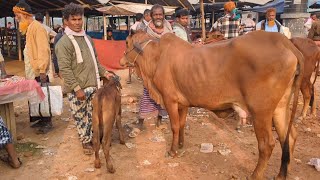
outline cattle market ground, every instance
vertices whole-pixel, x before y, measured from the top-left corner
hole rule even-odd
[[[24,163],[20,169],[12,169],[0,161],[0,179],[6,180],[15,179],[24,180],[28,179],[37,180],[50,179],[54,180],[67,179],[71,180],[80,179],[194,179],[243,179],[254,170],[258,157],[257,141],[252,127],[243,128],[240,132],[235,130],[236,122],[234,116],[226,119],[216,119],[212,113],[201,109],[191,109],[187,120],[184,153],[180,158],[170,158],[166,156],[166,152],[170,147],[172,133],[167,120],[157,130],[153,118],[146,121],[146,130],[141,132],[136,138],[126,138],[126,143],[132,143],[132,148],[119,144],[118,132],[114,129],[111,154],[116,170],[115,174],[107,173],[103,154],[101,158],[103,164],[101,169],[94,169],[94,156],[88,156],[83,154],[74,123],[68,110],[68,104],[65,97],[64,102],[65,112],[59,117],[55,117],[53,121],[55,129],[46,135],[36,135],[35,130],[29,127],[27,101],[14,102],[16,115],[18,136],[19,140],[16,145],[19,155]],[[316,118],[311,118],[301,121],[297,120],[294,124],[298,131],[298,136],[291,171],[288,179],[303,180],[320,179],[320,173],[313,167],[306,164],[311,158],[320,158],[320,113],[318,109]],[[127,134],[131,127],[135,127],[134,123],[137,119],[138,105],[138,99],[141,95],[142,89],[141,83],[135,77],[130,85],[125,83],[127,71],[117,71],[122,78],[123,89],[122,94],[122,122]],[[277,141],[266,171],[266,178],[271,180],[278,172],[280,167],[281,153],[280,143]],[[213,143],[213,152],[209,153],[200,152],[201,143]],[[320,94],[320,85],[317,81],[317,94]],[[301,111],[302,105],[300,96],[299,111]],[[275,131],[273,131],[275,139],[277,137]],[[319,103],[319,95],[316,99]]]

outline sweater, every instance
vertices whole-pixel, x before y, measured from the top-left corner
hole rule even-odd
[[[97,83],[95,71],[95,67],[93,59],[91,55],[90,50],[83,36],[74,36],[74,37],[78,44],[81,50],[81,54],[83,59],[83,63],[77,63],[77,59],[74,46],[71,41],[67,35],[63,35],[61,39],[58,42],[55,47],[55,51],[58,61],[59,66],[59,70],[65,80],[66,92],[70,92],[74,91],[75,92],[81,89],[84,89],[88,87],[97,87]],[[97,59],[97,64],[100,76],[106,76],[104,75],[109,72],[105,68],[101,66]],[[90,42],[91,42],[94,49],[96,56],[96,51],[93,43],[91,38],[89,38]]]
[[[50,51],[49,42],[47,34],[47,32],[43,26],[38,21],[34,20],[29,26],[27,30],[26,37],[26,41],[27,55],[30,61],[31,66],[36,77],[41,73],[46,73],[48,70],[50,62]]]

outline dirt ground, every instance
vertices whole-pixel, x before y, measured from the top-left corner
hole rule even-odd
[[[103,154],[101,158],[103,164],[101,169],[94,169],[94,156],[84,155],[82,149],[73,120],[69,118],[68,104],[65,97],[64,112],[60,117],[54,117],[54,130],[46,135],[35,135],[35,129],[30,128],[28,114],[27,101],[14,102],[16,115],[18,136],[19,140],[16,145],[20,156],[23,162],[23,166],[15,171],[0,161],[0,179],[6,180],[15,179],[30,179],[34,180],[51,179],[66,179],[70,180],[81,179],[200,179],[243,179],[251,174],[255,167],[258,157],[257,141],[252,127],[243,128],[240,132],[235,130],[237,122],[233,116],[226,119],[216,119],[212,113],[201,109],[192,108],[188,115],[183,156],[178,158],[170,158],[165,155],[170,146],[172,133],[167,120],[159,128],[155,128],[155,119],[146,120],[146,130],[141,132],[137,138],[126,138],[126,142],[135,145],[131,149],[124,145],[119,144],[118,132],[114,129],[111,154],[116,170],[115,175],[107,172]],[[301,180],[320,179],[320,173],[313,167],[306,164],[311,158],[320,158],[320,113],[318,109],[317,118],[311,118],[301,121],[297,120],[294,124],[298,131],[298,136],[291,171],[288,179]],[[135,77],[130,85],[125,83],[127,71],[117,71],[122,78],[122,124],[128,134],[130,127],[136,127],[133,123],[137,120],[138,104],[137,100],[142,92],[142,84]],[[266,171],[266,178],[271,180],[280,170],[281,148],[279,142],[277,141]],[[212,143],[214,147],[211,153],[200,153],[200,147],[202,143]],[[319,82],[317,82],[317,94],[319,94],[320,86]],[[299,103],[299,114],[303,103]],[[274,130],[274,138],[278,137]]]

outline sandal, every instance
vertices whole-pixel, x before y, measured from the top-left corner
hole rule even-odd
[[[138,136],[138,135],[141,131],[141,130],[137,128],[133,128],[133,129],[129,134],[128,136],[132,138],[134,138]]]
[[[19,159],[21,158],[17,158],[19,162],[19,165],[15,165],[12,160],[10,156],[8,155],[6,156],[0,157],[1,161],[5,162],[6,163],[12,167],[12,168],[17,169],[21,167],[22,163],[23,162]]]

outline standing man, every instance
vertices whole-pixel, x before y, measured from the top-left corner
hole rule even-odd
[[[136,16],[136,21],[130,28],[130,30],[136,31],[138,26],[139,26],[140,22],[141,24],[143,20],[143,14],[139,13],[137,13]]]
[[[217,20],[216,27],[217,25],[217,31],[221,32],[221,34],[225,37],[223,38],[229,39],[234,38],[239,36],[240,26],[240,14],[238,14],[235,3],[231,1],[225,3],[224,6],[225,15]]]
[[[246,34],[255,30],[255,27],[256,25],[252,18],[252,14],[248,14],[246,20],[245,18],[242,22],[243,30],[243,34]]]
[[[35,19],[42,24],[42,25],[46,30],[49,38],[49,42],[52,43],[53,43],[54,38],[57,34],[55,31],[43,23],[44,19],[44,17],[42,13],[38,13],[36,14],[35,15]]]
[[[306,34],[308,34],[310,29],[311,29],[311,27],[314,21],[315,22],[317,19],[317,17],[315,13],[311,13],[310,16],[304,25],[306,32]]]
[[[67,26],[66,26],[63,37],[57,42],[55,49],[59,65],[60,72],[65,81],[66,92],[68,93],[68,97],[72,114],[76,122],[78,133],[83,146],[84,152],[85,154],[90,155],[93,153],[92,144],[92,100],[96,91],[100,86],[100,76],[110,79],[113,75],[100,65],[96,55],[94,45],[91,38],[87,36],[83,28],[83,20],[84,10],[81,5],[71,3],[66,5],[63,11],[63,18]]]
[[[190,35],[187,30],[189,22],[189,14],[188,10],[184,9],[179,9],[175,14],[176,18],[172,28],[173,28],[173,33],[174,31],[175,35],[186,41],[191,43],[191,40]]]
[[[164,18],[165,14],[164,8],[160,5],[156,4],[151,8],[151,17],[152,19],[146,28],[146,32],[152,37],[158,39],[163,35],[167,33],[173,33],[170,23]],[[158,120],[159,123],[162,118],[163,118],[167,116],[167,112],[163,109],[152,99],[151,99],[147,89],[144,87],[143,91],[143,95],[140,101],[139,119],[138,126],[139,130],[143,129],[143,125],[144,119],[154,116],[157,116]],[[136,135],[134,131],[129,134],[130,137],[135,137]]]
[[[33,19],[31,7],[23,0],[20,0],[18,4],[12,8],[15,15],[15,19],[19,22],[19,28],[20,32],[24,35],[26,34],[26,45],[24,51],[24,57],[26,76],[27,79],[35,79],[39,82],[44,83],[48,83],[49,79],[47,75],[49,69],[50,59],[50,50],[48,37],[45,29],[42,24],[37,21]],[[31,127],[39,127],[37,134],[45,134],[49,132],[53,128],[52,124],[51,117],[30,117],[30,121],[33,122],[40,120],[35,124]]]
[[[269,32],[279,32],[283,34],[284,34],[283,28],[281,24],[276,19],[276,9],[274,8],[268,8],[266,11],[266,20],[263,20],[259,22],[256,26],[256,30],[263,30]]]
[[[146,31],[147,26],[150,21],[151,21],[151,17],[150,13],[151,13],[150,9],[145,9],[143,14],[143,18],[142,22],[138,25],[137,30],[141,30]]]

